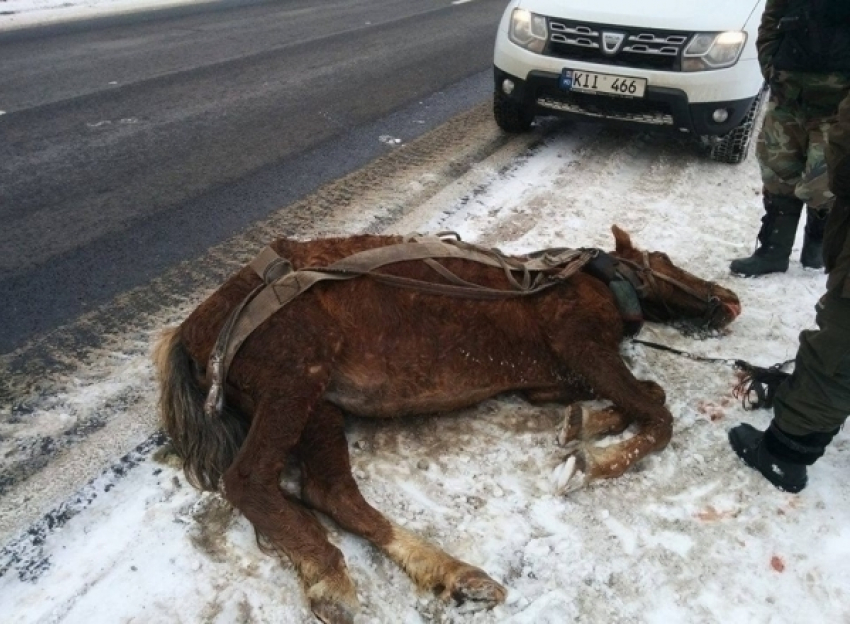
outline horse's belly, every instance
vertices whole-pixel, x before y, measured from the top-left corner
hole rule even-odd
[[[510,389],[498,387],[478,388],[464,388],[452,393],[431,389],[412,395],[392,392],[388,392],[386,388],[374,391],[342,385],[338,386],[331,384],[325,394],[325,399],[350,414],[363,417],[380,418],[389,418],[403,416],[431,414],[452,411],[478,403]]]
[[[325,394],[325,398],[345,411],[358,416],[380,418],[446,412],[470,406],[502,393],[550,386],[557,381],[553,375],[544,373],[536,364],[518,368],[524,373],[517,375],[515,366],[492,367],[485,371],[474,367],[464,370],[457,367],[426,367],[409,370],[402,367],[395,369],[360,367],[344,368],[333,375]]]

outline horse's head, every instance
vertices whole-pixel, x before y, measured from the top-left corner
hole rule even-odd
[[[641,303],[645,318],[652,321],[685,321],[702,329],[717,329],[725,326],[741,313],[741,305],[735,293],[712,282],[704,280],[676,266],[665,253],[641,251],[633,246],[629,234],[615,225],[611,227],[616,241],[616,248],[612,255],[631,271],[639,284]]]

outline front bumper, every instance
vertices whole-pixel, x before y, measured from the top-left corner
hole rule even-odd
[[[514,89],[508,97],[520,104],[533,110],[536,115],[553,115],[603,119],[635,125],[672,129],[704,136],[718,136],[725,135],[740,124],[747,114],[756,96],[733,100],[691,103],[685,91],[671,87],[648,86],[643,98],[628,98],[565,91],[558,86],[559,74],[543,71],[530,71],[525,81],[494,66],[495,89],[501,93],[504,79],[510,79],[514,84]],[[719,108],[725,108],[730,116],[722,123],[715,122],[711,115]]]

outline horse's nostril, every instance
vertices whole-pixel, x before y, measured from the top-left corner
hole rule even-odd
[[[740,304],[724,303],[724,307],[728,310],[732,317],[732,318],[736,318],[741,314],[742,309]]]

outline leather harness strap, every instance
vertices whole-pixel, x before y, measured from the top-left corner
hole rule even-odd
[[[224,387],[229,367],[238,350],[251,333],[285,305],[320,281],[339,281],[364,276],[389,285],[413,289],[433,294],[490,300],[527,296],[543,291],[569,278],[600,253],[594,249],[554,249],[537,252],[525,260],[507,257],[496,249],[488,249],[465,243],[456,238],[442,237],[408,238],[402,243],[369,249],[344,258],[326,267],[310,267],[295,270],[287,259],[280,257],[270,246],[264,249],[249,265],[263,280],[263,284],[254,289],[229,315],[219,335],[209,360],[207,374],[210,387],[204,409],[209,415],[220,414],[224,404]],[[435,260],[443,258],[460,258],[503,269],[511,289],[493,288],[465,281]],[[378,268],[394,263],[415,260],[423,261],[449,283],[438,283],[376,272]]]

